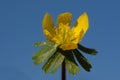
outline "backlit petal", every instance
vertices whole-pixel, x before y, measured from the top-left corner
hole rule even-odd
[[[89,26],[88,16],[87,13],[84,12],[77,20],[75,24],[72,29],[71,40],[72,42],[77,44],[77,42],[78,44],[80,40],[81,42],[81,40],[85,34]]]
[[[69,43],[67,44],[63,44],[59,47],[63,50],[70,50],[75,49],[79,46],[77,44]]]
[[[59,15],[58,16],[57,21],[58,27],[60,23],[61,25],[61,23],[65,25],[67,24],[69,27],[72,19],[72,14],[70,12],[66,12],[64,13],[63,13]]]
[[[69,37],[70,39],[70,33],[69,35],[70,31],[70,25],[69,27],[66,23],[66,25],[64,24],[60,24],[59,28],[57,29],[57,33],[55,33],[61,35],[61,38],[57,40],[61,40],[61,44],[68,43],[66,42],[70,41]]]
[[[43,20],[42,24],[44,31],[45,36],[46,34],[47,39],[52,40],[52,39],[55,35],[55,27],[53,23],[51,15],[48,13],[46,13]]]

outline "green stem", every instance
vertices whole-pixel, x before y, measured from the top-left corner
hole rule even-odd
[[[61,73],[62,77],[62,80],[66,80],[66,70],[65,63],[65,59],[62,64],[62,75]]]

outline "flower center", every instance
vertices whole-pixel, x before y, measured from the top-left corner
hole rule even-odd
[[[66,26],[64,23],[64,25],[61,23],[60,22],[58,29],[56,29],[56,35],[54,39],[54,42],[60,46],[60,48],[62,48],[64,50],[68,50],[77,48],[77,45],[73,43],[72,42],[70,36],[71,38],[71,33],[72,33],[70,29],[70,25],[69,27],[67,23]]]

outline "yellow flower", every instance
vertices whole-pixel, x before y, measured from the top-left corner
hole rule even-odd
[[[57,25],[58,23],[57,29],[53,23],[51,15],[48,13],[45,14],[42,25],[44,30],[44,33],[48,40],[51,40],[49,41],[53,42],[59,46],[59,48],[61,48],[63,50],[69,50],[78,48],[78,43],[81,41],[89,26],[88,16],[86,12],[83,13],[77,20],[72,29],[70,29],[70,25],[72,18],[72,14],[70,12],[67,12],[60,14],[57,19]]]

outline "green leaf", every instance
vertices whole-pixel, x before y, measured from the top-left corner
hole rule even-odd
[[[73,52],[80,65],[87,71],[89,72],[92,67],[91,65],[85,57],[76,49],[74,50],[73,51]]]
[[[43,46],[47,44],[47,42],[37,42],[33,44],[33,46],[38,47]]]
[[[58,53],[58,57],[57,57],[53,68],[51,72],[52,73],[54,73],[60,66],[64,60],[65,56],[64,58],[64,54],[63,56],[59,51]]]
[[[49,72],[52,67],[52,69],[51,73],[54,73],[59,67],[62,63],[64,59],[64,56],[59,52],[57,52],[53,54],[47,61],[42,68],[46,74],[47,72],[48,74],[48,70]]]
[[[33,57],[32,58],[34,61],[36,59],[43,54],[47,52],[46,51],[50,50],[52,47],[45,46],[36,52],[35,53]]]
[[[57,47],[57,45],[56,45],[51,42],[47,41],[43,48],[42,48],[36,52],[35,53],[33,57],[32,58],[34,61],[36,59],[41,55],[45,53],[47,52],[45,51],[48,51],[54,47],[54,46]]]
[[[49,73],[48,72],[52,66],[53,66],[55,62],[58,57],[57,58],[58,55],[56,51],[46,62],[43,66],[42,69],[42,71],[43,69],[45,73]]]
[[[80,68],[79,67],[75,61],[74,57],[72,53],[73,52],[68,53],[70,54],[66,53],[68,55],[65,55],[66,59],[65,57],[65,62],[69,73],[75,75],[76,75],[77,72],[80,72]]]
[[[51,43],[53,46],[54,42],[53,44],[52,42],[47,40],[48,41],[37,42],[33,44],[33,46],[38,47],[48,45],[46,46],[51,46]]]
[[[79,44],[78,45],[78,49],[79,49],[84,52],[88,54],[95,55],[97,54],[97,51],[95,49],[87,48]]]
[[[48,48],[43,48],[42,51],[39,51],[39,54],[37,53],[36,52],[37,56],[36,55],[32,58],[35,60],[34,63],[36,65],[41,63],[45,60],[47,59],[56,52],[57,48],[57,45],[53,45]],[[43,53],[44,53],[44,54],[43,55]]]

